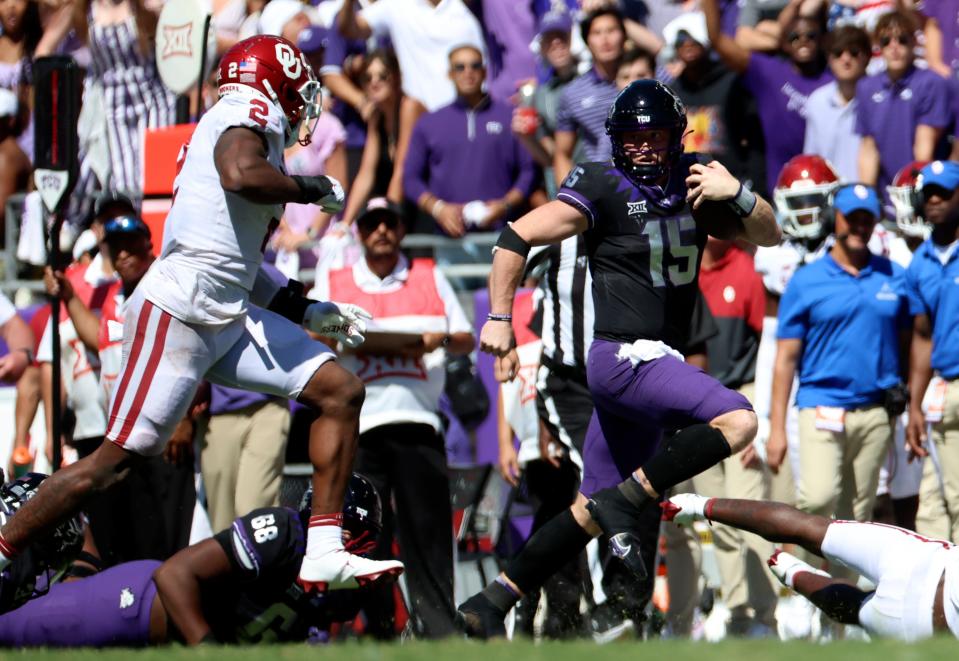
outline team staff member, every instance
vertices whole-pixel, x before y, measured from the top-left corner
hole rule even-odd
[[[900,333],[909,327],[903,269],[889,260],[872,254],[867,245],[881,212],[879,198],[873,188],[856,183],[841,187],[834,196],[835,244],[824,257],[803,267],[791,278],[780,302],[777,351],[771,408],[771,427],[767,450],[771,463],[780,464],[786,451],[786,413],[796,369],[800,372],[798,393],[800,453],[799,508],[826,517],[837,515],[865,522],[872,514],[880,470],[892,441],[891,412],[886,405],[900,385]]]
[[[959,539],[959,417],[959,292],[959,261],[956,250],[959,245],[959,164],[949,161],[935,161],[921,169],[917,185],[923,204],[923,216],[932,227],[932,235],[917,250],[905,275],[911,313],[915,316],[911,350],[909,423],[907,427],[907,441],[913,453],[924,458],[928,453],[926,446],[926,420],[922,410],[922,402],[934,370],[946,381],[941,420],[932,424],[932,439],[941,466],[942,488],[950,521],[952,540]]]
[[[445,380],[445,355],[467,355],[475,345],[472,328],[450,284],[430,260],[408,260],[399,249],[405,233],[399,210],[383,198],[375,198],[356,221],[365,254],[354,266],[330,272],[327,278],[319,280],[311,295],[321,301],[332,295],[354,302],[374,314],[371,330],[422,334],[419,342],[398,351],[367,351],[342,355],[342,364],[365,383],[367,396],[360,413],[360,434],[356,470],[369,478],[383,497],[386,531],[372,557],[390,558],[394,527],[406,568],[410,604],[418,635],[438,637],[453,633],[453,532],[445,447],[438,407]],[[371,632],[383,637],[393,635],[393,586],[387,586],[366,608]]]
[[[481,347],[497,357],[494,367],[497,379],[512,379],[517,365],[509,313],[530,247],[555,242],[584,233],[593,283],[595,326],[587,366],[589,385],[596,406],[585,444],[583,485],[574,505],[541,528],[493,583],[459,607],[463,625],[473,635],[503,635],[502,616],[523,593],[535,588],[602,531],[611,536],[610,550],[645,583],[639,590],[650,590],[649,576],[658,538],[658,499],[663,490],[698,473],[749,445],[756,433],[756,417],[747,400],[687,363],[673,346],[684,346],[698,292],[700,254],[709,232],[766,245],[778,243],[781,234],[769,205],[746,189],[718,163],[702,164],[698,154],[683,154],[682,138],[686,127],[686,110],[675,94],[656,80],[639,80],[626,87],[616,99],[606,120],[614,161],[583,163],[573,168],[554,202],[541,206],[504,231],[495,254],[490,281],[491,314],[481,333]]]

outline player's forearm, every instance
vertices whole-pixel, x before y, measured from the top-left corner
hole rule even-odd
[[[452,333],[449,337],[449,341],[446,348],[447,353],[451,355],[465,355],[472,352],[476,345],[476,340],[474,334],[467,332]]]
[[[211,635],[211,629],[202,611],[199,580],[185,568],[168,561],[158,569],[154,576],[158,594],[170,620],[180,633],[185,643],[189,645],[198,645]]]
[[[301,198],[302,192],[297,182],[274,167],[266,159],[256,158],[241,158],[231,166],[226,167],[221,173],[220,179],[223,189],[258,204],[283,204],[297,201]]]
[[[782,233],[771,206],[763,199],[757,196],[756,205],[750,214],[742,220],[745,231],[745,239],[756,245],[770,247],[778,245],[782,239]]]
[[[497,249],[494,255],[489,281],[490,312],[494,314],[511,314],[516,291],[521,280],[526,262],[526,258],[512,251],[501,249]]]
[[[912,338],[910,349],[909,374],[910,408],[915,411],[921,411],[923,399],[933,376],[933,371],[931,367],[931,361],[932,341],[930,337],[924,336],[919,332],[915,331]]]

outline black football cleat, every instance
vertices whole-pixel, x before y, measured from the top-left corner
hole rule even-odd
[[[648,573],[641,549],[640,539],[642,508],[631,503],[620,491],[618,487],[611,487],[594,493],[585,508],[609,538],[609,549],[612,555],[619,559],[628,570],[639,580],[648,580]],[[648,502],[655,504],[655,499]]]
[[[484,640],[506,637],[506,628],[504,623],[505,613],[492,604],[488,598],[480,592],[461,603],[457,609],[454,624],[466,637]]]

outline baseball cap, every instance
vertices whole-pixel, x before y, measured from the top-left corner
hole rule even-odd
[[[87,229],[80,234],[73,246],[72,251],[72,255],[75,261],[80,259],[86,253],[92,253],[97,249],[98,241],[95,233],[91,230]]]
[[[916,188],[919,190],[926,186],[937,186],[949,191],[952,191],[959,187],[959,163],[952,161],[940,161],[931,162],[922,168],[917,179],[917,184]]]
[[[711,47],[706,26],[705,15],[701,12],[687,12],[678,16],[667,24],[663,29],[663,36],[667,45],[676,46],[680,40],[680,37],[683,33],[706,48]]]
[[[572,18],[566,11],[552,11],[547,13],[542,17],[538,26],[537,36],[540,38],[545,34],[549,32],[558,32],[571,33],[573,25]]]
[[[135,216],[127,215],[113,218],[107,221],[104,226],[105,240],[138,234],[145,237],[150,238],[151,234],[149,227],[139,218]]]
[[[881,206],[879,198],[874,188],[861,184],[853,184],[840,187],[834,197],[833,206],[845,216],[859,210],[864,210],[879,218],[881,214]]]
[[[129,197],[121,193],[113,191],[107,191],[102,193],[97,197],[94,208],[94,216],[99,217],[105,212],[108,207],[115,205],[126,207],[132,213],[136,213],[136,207]]]
[[[324,27],[314,25],[301,31],[298,36],[297,41],[297,45],[304,54],[310,54],[320,49],[325,47],[328,39],[328,32]]]
[[[383,197],[371,198],[366,206],[356,219],[357,226],[364,224],[364,221],[369,219],[378,214],[384,214],[395,217],[395,218],[402,221],[402,211],[400,207]]]
[[[270,0],[262,10],[259,19],[259,34],[280,36],[285,25],[296,16],[305,11],[305,5],[297,0]]]

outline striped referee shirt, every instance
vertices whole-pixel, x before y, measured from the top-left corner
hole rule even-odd
[[[594,324],[591,277],[589,272],[585,240],[583,235],[578,235],[546,248],[544,258],[549,260],[547,271],[540,284],[543,292],[542,340],[544,357],[556,365],[563,365],[585,371],[587,354],[592,341]]]
[[[608,161],[611,157],[611,146],[605,130],[605,122],[610,108],[618,93],[615,83],[604,79],[592,68],[565,86],[561,93],[557,112],[556,131],[571,131],[576,132],[584,148],[587,161]]]

